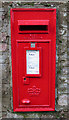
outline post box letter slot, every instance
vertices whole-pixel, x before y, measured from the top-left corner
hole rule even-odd
[[[18,33],[42,33],[40,32],[44,33],[48,33],[49,29],[49,21],[47,20],[18,20]]]

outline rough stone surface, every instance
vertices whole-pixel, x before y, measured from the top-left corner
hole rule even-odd
[[[7,118],[25,118],[23,116],[19,115],[9,112],[7,112]]]
[[[2,84],[0,84],[0,113],[2,110]]]
[[[2,111],[6,111],[6,109],[10,111],[11,110],[10,107],[11,98],[10,93],[11,93],[10,86],[9,84],[3,84],[2,87]],[[9,101],[10,101],[10,102],[9,103]]]
[[[10,76],[10,71],[9,64],[3,64],[2,67],[2,83],[5,84],[9,84],[10,83],[10,79],[8,78],[10,78],[9,74]]]
[[[0,84],[2,84],[2,64],[0,64]]]
[[[67,106],[67,95],[63,95],[59,96],[58,104],[62,106]]]
[[[53,0],[55,1],[51,0],[22,0],[24,2],[44,2],[42,1],[47,2],[59,2],[63,3],[64,2],[65,3],[69,1],[67,0]],[[7,0],[10,2],[11,2],[11,0]],[[7,1],[5,0],[4,0],[5,2]],[[18,1],[16,0],[14,0],[16,1]],[[18,0],[19,1],[21,0]]]
[[[9,2],[5,2],[6,1],[2,2],[2,7],[0,10],[0,33],[1,31],[0,38],[0,86],[3,82],[2,88],[0,88],[0,92],[2,89],[2,117],[5,118],[33,118],[31,119],[37,118],[39,119],[48,118],[50,119],[51,118],[55,120],[61,118],[66,118],[66,120],[67,120],[68,108],[67,110],[68,101],[67,103],[68,96],[67,81],[69,85],[69,83],[68,78],[69,80],[69,65],[67,61],[67,57],[69,60],[69,58],[67,55],[67,51],[69,51],[69,47],[67,50],[67,47],[69,42],[67,42],[68,38],[67,40],[68,26],[67,21],[69,22],[68,16],[67,16],[69,13],[67,8],[69,4],[64,0],[55,0],[59,2],[57,2],[48,0],[49,1],[41,0],[42,1],[37,0],[33,2],[32,1],[30,2],[26,0],[23,2],[19,1]],[[57,78],[56,81],[56,111],[54,112],[40,112],[22,113],[13,113],[12,101],[13,101],[12,93],[11,70],[11,40],[10,23],[10,9],[13,8],[21,8],[19,7],[24,8],[51,8],[56,7],[57,11],[57,16],[56,29],[57,33],[56,40],[56,53],[57,51],[56,60],[56,64],[57,68],[56,73]],[[1,106],[1,98],[0,100],[0,106]],[[1,111],[1,107],[0,107],[0,111]],[[1,2],[0,5],[1,7]]]
[[[0,112],[0,120],[2,120],[2,112]]]

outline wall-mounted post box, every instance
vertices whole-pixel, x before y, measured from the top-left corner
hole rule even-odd
[[[55,109],[55,74],[56,52],[56,9],[38,8],[39,9],[33,8],[19,8],[13,9],[11,9],[11,42],[12,60],[12,72],[13,90],[13,110],[17,112],[22,111],[54,111]]]

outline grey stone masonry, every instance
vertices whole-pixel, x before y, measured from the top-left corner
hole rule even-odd
[[[64,3],[68,2],[68,0],[14,0],[16,1],[12,0],[12,2],[18,1],[18,2],[22,1],[20,2],[60,2],[58,3],[63,2],[61,3],[65,2]],[[3,0],[5,2],[11,2],[11,0]],[[1,0],[1,1],[2,1],[2,0]]]
[[[2,117],[2,43],[1,42],[2,36],[1,32],[2,28],[2,15],[3,11],[2,7],[2,3],[0,1],[0,120]]]
[[[68,97],[69,93],[68,89],[69,81],[68,82],[69,76],[69,64],[67,60],[69,60],[69,46],[67,49],[68,43],[69,45],[68,38],[69,40],[68,30],[68,25],[69,21],[68,17],[69,13],[68,5],[69,7],[69,2],[68,2],[64,0],[62,1],[63,0],[58,1],[60,0],[55,1],[51,0],[46,1],[44,0],[39,1],[39,0],[32,1],[30,0],[27,3],[27,0],[23,1],[24,2],[19,1],[15,1],[17,0],[11,2],[10,0],[8,1],[5,0],[1,3],[1,1],[0,4],[0,41],[0,118],[37,118],[41,119],[44,118],[51,118],[56,120],[60,118],[65,118],[66,120],[68,119],[67,114],[68,116]],[[55,101],[56,99],[55,106],[55,112],[39,112],[21,113],[14,113],[13,110],[13,104],[12,87],[12,76],[11,59],[11,40],[10,23],[10,9],[13,8],[55,8],[57,9],[57,13],[56,32],[56,53],[56,87],[55,92],[56,90],[56,96]],[[2,4],[2,8],[1,5],[1,4]]]

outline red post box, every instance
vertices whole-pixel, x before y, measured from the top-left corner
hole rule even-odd
[[[53,9],[47,8],[37,8],[39,9],[33,8],[16,8],[12,9],[11,10],[11,42],[12,60],[12,73],[13,91],[13,110],[17,112],[24,111],[22,112],[29,111],[54,111],[55,109],[55,70],[56,64],[55,66],[56,60],[55,58],[56,54],[56,9],[52,8]]]

